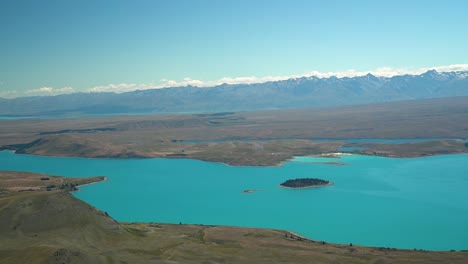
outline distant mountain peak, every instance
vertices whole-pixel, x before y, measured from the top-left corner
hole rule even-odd
[[[468,71],[456,71],[458,72],[453,72],[453,75],[457,77],[455,78],[461,79],[468,78]]]
[[[440,73],[433,69],[432,70],[428,70],[428,71],[422,74],[422,76],[426,77],[426,76],[430,77],[439,76],[440,74]]]
[[[468,71],[448,72],[438,72],[433,69],[419,75],[404,75],[389,77],[378,77],[369,72],[365,75],[350,77],[318,77],[314,76],[249,84],[225,84],[209,87],[213,89],[195,89],[195,86],[168,87],[163,89],[144,90],[121,93],[79,93],[54,96],[30,97],[24,97],[13,99],[0,99],[0,115],[53,115],[59,113],[82,113],[87,114],[106,113],[179,112],[204,111],[235,111],[261,109],[332,106],[415,99],[457,96],[468,96]]]
[[[429,70],[426,72],[420,75],[420,77],[428,79],[434,79],[432,80],[442,81],[452,77],[450,76],[453,76],[453,72],[451,73],[443,72],[439,73],[439,72],[433,69],[434,70]]]
[[[365,75],[366,79],[371,80],[379,80],[380,78],[376,76],[371,73],[369,73]]]

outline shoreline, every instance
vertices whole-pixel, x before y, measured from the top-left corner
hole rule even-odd
[[[127,157],[105,156],[94,157],[85,155],[86,156],[60,155],[42,155],[31,153],[19,153],[14,150],[2,149],[0,152],[10,152],[17,155],[26,155],[42,157],[69,158],[99,159],[113,159],[117,160],[132,159],[138,160],[143,159],[180,159],[195,160],[205,162],[210,162],[223,164],[232,167],[280,167],[289,162],[297,162],[321,164],[334,165],[348,165],[346,164],[331,164],[331,162],[318,162],[296,161],[293,159],[296,157],[308,157],[331,158],[340,158],[344,156],[369,156],[393,159],[408,158],[423,158],[436,156],[453,155],[468,155],[468,152],[455,152],[439,153],[434,154],[432,153],[422,153],[418,155],[393,155],[391,154],[385,155],[381,153],[367,153],[363,152],[357,153],[347,153],[337,152],[317,154],[307,154],[299,156],[293,156],[274,164],[232,164],[227,162],[205,159],[201,159],[189,156],[185,157],[150,156],[140,157]]]
[[[79,192],[81,187],[90,185],[100,183],[105,182],[109,179],[107,178],[109,177],[103,176],[103,180],[91,182],[89,183],[78,185],[77,186],[76,185],[77,189],[76,191],[71,191],[74,192]],[[98,175],[97,177],[99,177]]]
[[[329,186],[334,184],[333,182],[329,182],[328,184],[312,186],[302,187],[296,188],[284,187],[282,188],[291,189],[303,189],[320,187]],[[102,180],[89,183],[80,185],[77,186],[82,186],[97,183],[108,180],[108,177],[104,176],[99,176],[102,177]],[[316,241],[314,242],[319,242],[319,240],[315,240],[314,238],[310,238],[294,233],[294,236],[300,237],[305,240]],[[266,227],[253,227],[256,228],[268,230],[277,230],[275,229]],[[364,245],[364,247],[379,248],[381,247],[374,245]],[[327,243],[340,245],[340,243],[332,242],[327,242]],[[135,222],[138,223],[142,223],[147,224],[151,222]],[[410,249],[400,248],[398,249],[405,250],[412,250]],[[244,228],[245,227],[239,226],[231,226],[234,227]],[[213,225],[216,226],[227,226],[225,225]],[[78,198],[76,196],[74,197],[82,201],[84,201]],[[203,225],[211,225],[209,224],[200,224]],[[170,223],[176,225],[178,224],[176,223]],[[70,194],[74,196],[71,191]],[[292,233],[294,232],[291,232],[287,231],[287,232]],[[430,250],[428,251],[432,251],[434,250]],[[357,243],[356,246],[358,245]]]
[[[316,164],[331,165],[338,166],[342,166],[349,165],[343,162],[304,162],[307,163]]]

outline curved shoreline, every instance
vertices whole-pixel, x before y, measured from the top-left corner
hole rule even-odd
[[[15,149],[1,148],[0,152],[11,152],[18,155],[29,155],[43,157],[75,158],[98,159],[178,159],[185,159],[219,163],[234,167],[280,167],[291,161],[308,163],[340,166],[348,164],[337,162],[318,162],[294,161],[294,157],[308,157],[331,158],[340,158],[344,156],[350,156],[357,155],[397,159],[402,158],[421,158],[446,155],[459,155],[468,154],[468,147],[466,151],[448,150],[444,152],[432,153],[417,153],[415,154],[401,153],[367,152],[358,152],[354,153],[340,152],[329,152],[318,154],[314,154],[294,155],[278,162],[273,163],[255,162],[244,163],[232,162],[229,160],[220,161],[215,158],[210,157],[206,158],[193,157],[189,155],[185,156],[162,156],[152,155],[145,156],[141,155],[123,156],[118,154],[114,155],[110,155],[94,156],[90,153],[78,156],[74,156],[73,153],[51,154],[24,153]]]
[[[89,183],[78,185],[77,184],[78,190],[79,192],[79,187],[81,187],[94,184],[98,183],[105,182],[109,179],[108,178],[107,176],[103,176],[103,180],[91,182]]]
[[[292,188],[283,186],[279,186],[286,189],[303,189],[319,187],[329,186],[335,184],[332,182],[330,182],[327,184],[312,186],[308,186],[304,187]],[[93,182],[91,183],[80,185],[81,186],[87,185],[90,184],[97,183],[99,182],[108,180],[108,177],[102,176],[101,175],[102,179],[101,177],[102,180]],[[313,238],[312,236],[311,239]],[[323,191],[325,191],[324,189]],[[312,192],[314,192],[313,190]],[[307,238],[306,236],[305,238]]]

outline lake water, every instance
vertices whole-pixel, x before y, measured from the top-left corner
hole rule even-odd
[[[349,139],[345,138],[337,139],[326,139],[322,138],[304,139],[287,138],[285,139],[229,139],[207,140],[180,140],[175,142],[186,144],[209,143],[217,143],[237,141],[238,142],[268,142],[280,140],[309,140],[315,142],[341,142],[357,144],[393,144],[416,143],[427,142],[432,141],[449,140],[453,140],[465,142],[468,142],[468,139],[448,138],[405,138],[401,139],[375,138],[367,138]],[[353,150],[342,150],[345,151],[355,151]]]
[[[120,113],[107,113],[109,114],[103,113],[96,114],[90,113],[68,113],[62,114],[40,115],[35,115],[31,116],[23,115],[25,116],[5,115],[0,115],[0,120],[10,120],[33,119],[67,119],[90,118],[108,117],[119,116],[140,116],[163,115],[178,115],[191,114],[204,113],[202,112],[198,112],[193,112],[138,112],[126,113],[128,112]]]
[[[374,246],[427,249],[433,250],[468,249],[468,155],[449,155],[419,158],[391,158],[351,155],[335,158],[298,157],[280,167],[231,167],[223,164],[181,159],[97,159],[46,157],[15,154],[11,152],[0,152],[0,170],[10,170],[27,171],[77,177],[103,175],[108,177],[108,181],[82,187],[80,191],[73,195],[106,212],[119,221],[129,221],[207,224],[273,228],[290,230],[316,240]],[[333,181],[334,186],[297,190],[278,188],[279,184],[289,178],[315,177]],[[342,161],[348,165],[341,166],[317,163],[318,162]],[[241,193],[247,189],[258,190],[252,194]]]
[[[0,114],[0,120],[13,120],[28,119],[33,118],[35,117],[29,116],[1,116]]]
[[[343,146],[345,147],[341,147],[337,150],[340,152],[355,152],[364,150],[368,149],[368,147],[358,146]]]
[[[312,141],[321,142],[342,142],[360,144],[370,143],[383,144],[394,144],[415,143],[443,140],[451,140],[466,141],[466,139],[443,138],[399,138],[395,139],[383,138],[360,138],[356,139],[312,139]]]

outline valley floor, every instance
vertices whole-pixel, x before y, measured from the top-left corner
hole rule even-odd
[[[272,166],[277,165],[295,156],[302,156],[336,152],[342,147],[358,147],[360,154],[394,157],[416,157],[432,155],[464,153],[468,152],[467,132],[468,128],[468,101],[461,98],[442,98],[438,99],[406,101],[380,104],[326,108],[192,114],[97,117],[93,118],[0,120],[0,150],[14,150],[18,153],[52,156],[66,156],[100,158],[147,158],[154,157],[177,158],[188,158],[209,161],[221,162],[231,165]],[[367,139],[365,138],[396,139],[434,139],[434,141],[406,143],[402,144],[348,143],[341,139]],[[333,139],[327,142],[313,139]]]

